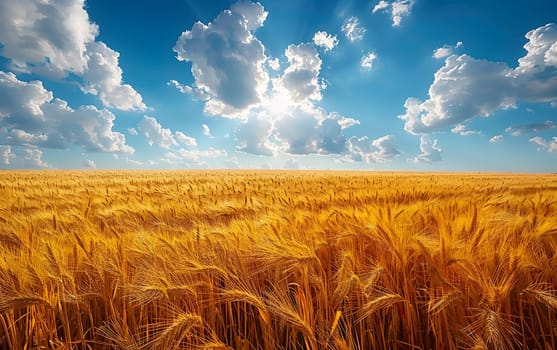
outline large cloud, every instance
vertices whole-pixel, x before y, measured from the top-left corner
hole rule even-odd
[[[88,15],[84,8],[84,0],[71,1],[67,0],[42,1],[32,0],[20,0],[16,1],[0,0],[0,41],[3,46],[0,52],[3,56],[11,59],[14,65],[23,70],[31,70],[35,64],[44,64],[48,68],[58,72],[69,71],[79,73],[84,71],[87,67],[86,44],[93,42],[98,32],[98,26],[89,21]]]
[[[208,113],[231,117],[244,116],[248,109],[261,101],[263,95],[267,89],[269,78],[264,66],[266,59],[264,46],[253,34],[256,29],[262,26],[267,16],[266,12],[261,4],[247,1],[240,1],[227,10],[222,12],[210,23],[206,25],[200,22],[195,23],[191,30],[183,32],[172,49],[176,52],[178,60],[192,62],[192,71],[195,81],[193,89],[197,96],[203,96],[205,100],[205,109]]]
[[[124,135],[112,130],[115,117],[111,112],[105,109],[100,110],[93,106],[82,106],[74,111],[66,102],[60,99],[54,98],[52,92],[45,89],[40,81],[25,82],[20,80],[12,73],[0,72],[0,143],[4,145],[64,149],[73,144],[83,147],[86,151],[118,153],[133,153],[134,149],[126,144]],[[38,152],[31,152],[36,156]]]
[[[0,0],[0,55],[10,59],[10,67],[15,71],[31,72],[41,75],[64,77],[71,73],[81,77],[83,91],[99,95],[104,105],[124,110],[141,110],[145,109],[141,96],[129,85],[122,83],[122,71],[118,64],[118,53],[111,49],[101,42],[94,42],[98,32],[98,26],[90,21],[84,6],[84,0],[54,0],[50,1],[30,0],[20,0],[16,1]]]
[[[527,51],[526,56],[520,58],[518,67],[512,69],[504,63],[476,59],[467,55],[452,55],[445,60],[445,65],[435,73],[434,80],[429,89],[429,97],[425,102],[411,97],[405,103],[406,113],[399,117],[405,121],[405,130],[413,134],[423,134],[447,129],[478,116],[488,116],[501,109],[515,108],[520,101],[531,102],[557,102],[557,60],[554,59],[553,52],[557,47],[557,25],[549,24],[526,33],[526,37],[529,41],[524,47]]]
[[[515,107],[516,99],[513,92],[514,88],[510,75],[512,71],[503,63],[497,63],[484,60],[478,60],[466,55],[457,56],[453,55],[447,58],[444,66],[436,72],[433,84],[429,87],[429,99],[423,102],[410,97],[405,103],[406,113],[400,117],[405,123],[405,130],[414,134],[426,133],[445,129],[467,120],[476,116],[489,116],[497,110]]]

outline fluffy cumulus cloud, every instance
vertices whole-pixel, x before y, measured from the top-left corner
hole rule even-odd
[[[445,63],[434,75],[434,81],[429,89],[429,98],[424,101],[409,97],[405,104],[406,112],[399,117],[405,121],[405,130],[413,134],[423,134],[447,129],[478,116],[489,116],[501,109],[515,108],[519,102],[545,102],[549,103],[557,101],[557,62],[553,57],[553,51],[557,44],[557,25],[549,24],[526,33],[526,55],[520,59],[517,67],[512,69],[506,63],[476,59],[467,55],[453,55],[446,58]]]
[[[43,161],[42,157],[43,155],[43,151],[39,149],[35,148],[25,148],[23,151],[23,159],[26,163],[32,167],[41,168],[48,168],[49,164]]]
[[[371,141],[367,136],[361,137],[351,137],[347,143],[347,153],[344,160],[371,163],[385,162],[393,159],[400,155],[400,152],[395,143],[392,135],[386,135]]]
[[[325,52],[332,50],[339,43],[336,36],[320,31],[313,38],[313,42],[288,45],[284,53],[286,60],[282,65],[278,59],[266,57],[264,45],[255,37],[255,31],[263,25],[268,14],[260,4],[242,0],[221,13],[209,24],[197,23],[179,37],[174,48],[178,59],[192,63],[193,86],[188,86],[171,79],[168,84],[205,102],[205,111],[211,114],[242,119],[233,135],[237,151],[264,156],[280,154],[326,154],[349,158],[349,142],[344,130],[359,124],[358,120],[328,112],[316,105],[322,98],[322,91],[327,87],[320,75],[322,63],[318,50],[321,46]],[[390,138],[369,145],[375,161],[390,159],[397,149]],[[361,40],[365,31],[360,25],[357,17],[347,19],[342,30],[350,41]],[[169,162],[193,157],[195,153],[171,151],[165,156]],[[364,65],[370,68],[375,57],[369,56]],[[205,135],[211,137],[209,126],[203,125]],[[272,80],[266,70],[275,70]]]
[[[175,139],[171,130],[167,128],[163,128],[159,122],[154,117],[144,116],[136,128],[147,138],[149,145],[155,144],[163,148],[168,149],[173,146],[178,144]]]
[[[252,117],[244,122],[236,129],[235,136],[237,147],[235,148],[239,151],[252,154],[270,156],[276,152],[276,145],[269,141],[269,137],[271,136],[273,125],[269,119],[262,117]]]
[[[12,73],[0,72],[0,140],[0,144],[27,147],[35,147],[27,157],[32,157],[34,163],[38,164],[40,147],[60,149],[66,149],[72,144],[82,146],[86,151],[120,153],[133,153],[134,149],[126,144],[124,135],[112,130],[115,117],[111,112],[105,109],[100,110],[93,106],[82,106],[77,109],[72,109],[65,101],[53,97],[53,93],[45,89],[40,81],[25,82],[20,80]]]
[[[433,53],[433,57],[438,59],[445,58],[450,56],[454,53],[456,49],[461,48],[463,44],[461,40],[454,45],[445,45],[441,47],[436,49]]]
[[[370,70],[373,68],[374,61],[376,60],[377,56],[374,52],[369,52],[369,53],[363,56],[362,57],[360,61],[360,66],[364,69],[369,71]]]
[[[347,152],[347,139],[343,130],[358,124],[358,120],[342,116],[337,113],[329,113],[314,104],[322,98],[321,91],[327,87],[321,82],[320,73],[322,62],[314,45],[306,44],[290,45],[285,51],[288,62],[283,74],[272,80],[272,88],[267,99],[260,108],[253,111],[252,115],[239,126],[235,134],[237,150],[248,153],[267,156],[280,153],[301,155],[310,154],[330,154],[339,155]]]
[[[557,125],[553,122],[549,120],[539,123],[532,123],[521,125],[510,126],[504,130],[512,136],[520,136],[525,134],[529,134],[536,133],[543,131],[557,128]]]
[[[41,75],[63,77],[67,76],[71,73],[80,77],[83,91],[98,95],[105,106],[126,110],[144,110],[145,106],[142,101],[141,95],[129,85],[122,82],[122,71],[118,63],[118,53],[107,47],[104,43],[95,41],[98,31],[98,26],[90,21],[84,6],[84,0],[63,0],[51,1],[29,0],[12,1],[2,0],[0,4],[0,55],[9,59],[11,69],[20,72],[30,72]]]
[[[98,26],[90,22],[88,15],[84,8],[84,0],[66,1],[49,1],[27,0],[10,1],[2,0],[0,4],[0,41],[2,45],[0,52],[2,56],[10,58],[14,68],[24,71],[30,71],[38,67],[49,69],[61,73],[65,71],[80,73],[86,70],[88,62],[86,51],[87,44],[93,42],[98,33]]]
[[[428,163],[437,162],[442,160],[441,154],[442,150],[438,144],[437,138],[432,140],[428,135],[422,135],[420,138],[420,149],[421,153],[411,160],[415,162],[420,163]]]
[[[142,97],[131,85],[122,83],[122,70],[119,65],[119,53],[111,49],[102,42],[89,43],[87,52],[88,62],[87,68],[83,75],[85,82],[82,88],[83,91],[99,96],[104,105],[108,107],[113,107],[122,110],[145,110],[146,106],[142,101]]]
[[[511,70],[503,63],[497,63],[484,60],[477,60],[467,55],[453,56],[447,58],[444,66],[435,73],[434,81],[429,90],[429,99],[423,102],[410,97],[405,103],[406,113],[400,117],[405,123],[405,130],[414,134],[418,134],[442,130],[477,116],[489,116],[499,109],[507,109],[515,106],[516,100],[512,93],[513,87],[509,82]]]
[[[535,137],[530,139],[529,140],[529,141],[538,145],[539,146],[538,148],[539,150],[543,150],[549,152],[557,152],[557,137],[554,137],[550,140],[546,140],[540,137]]]
[[[313,154],[318,152],[318,143],[320,116],[316,115],[313,110],[307,111],[298,108],[292,111],[290,115],[285,116],[276,122],[276,127],[278,138],[284,142],[285,147],[284,152],[292,154]]]
[[[192,63],[192,73],[195,80],[194,85],[191,89],[205,100],[205,111],[211,114],[232,117],[244,116],[250,107],[259,103],[266,90],[269,79],[265,66],[266,59],[264,46],[254,35],[255,30],[262,26],[267,16],[266,12],[261,4],[242,0],[232,6],[230,10],[223,11],[211,22],[207,24],[196,22],[191,29],[182,33],[178,39],[173,49],[176,53],[178,60]]]
[[[342,32],[344,33],[346,37],[349,41],[354,42],[362,40],[366,31],[368,31],[363,27],[362,27],[357,17],[353,16],[345,20],[341,28]]]
[[[334,35],[328,34],[327,32],[321,31],[317,31],[319,32],[316,32],[313,38],[313,42],[316,46],[324,48],[325,51],[330,51],[335,47],[337,46],[339,42],[338,38]]]
[[[284,73],[276,85],[289,95],[294,102],[302,102],[311,100],[318,101],[322,99],[321,91],[324,87],[324,85],[319,77],[322,62],[315,47],[310,44],[300,44],[298,45],[289,45],[285,52],[289,64]]]
[[[381,12],[386,12],[390,14],[392,19],[392,25],[396,27],[396,26],[400,26],[403,18],[409,16],[416,0],[396,0],[389,2],[390,1],[381,0],[373,7],[372,13]]]

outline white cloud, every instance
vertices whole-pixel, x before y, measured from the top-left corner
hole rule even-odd
[[[6,145],[4,146],[0,146],[0,164],[7,165],[11,164],[10,163],[10,159],[12,156],[11,151],[11,147]]]
[[[527,51],[527,55],[518,60],[519,64],[517,71],[520,73],[524,73],[539,72],[545,70],[549,66],[557,67],[557,27],[554,23],[550,23],[529,31],[525,36],[529,41],[523,46]]]
[[[291,154],[313,154],[318,152],[318,135],[319,115],[315,115],[313,111],[305,111],[299,108],[289,114],[278,120],[275,125],[279,139],[284,142],[286,147],[284,151]]]
[[[205,124],[200,125],[202,126],[203,132],[204,135],[210,138],[213,138],[213,134],[212,136],[209,126]]]
[[[276,145],[273,145],[269,140],[273,126],[270,120],[260,117],[251,117],[243,123],[236,129],[235,138],[237,145],[236,150],[252,154],[270,156],[276,152]]]
[[[147,138],[149,145],[155,144],[163,148],[168,149],[173,146],[178,144],[177,143],[170,129],[164,128],[161,125],[154,117],[144,116],[136,128]]]
[[[242,20],[244,26],[250,31],[255,31],[259,28],[262,27],[268,15],[268,12],[264,10],[263,6],[259,2],[255,3],[248,0],[240,0],[232,5],[230,9],[232,13],[236,13],[242,16],[241,20]]]
[[[96,169],[96,167],[97,167],[95,162],[91,160],[87,159],[86,159],[84,163],[84,166],[87,168],[92,169]]]
[[[441,154],[443,150],[439,147],[437,139],[432,140],[426,135],[422,135],[420,138],[420,149],[421,153],[413,159],[414,162],[418,162],[427,163],[437,162],[442,160]]]
[[[433,57],[437,59],[445,58],[449,56],[453,55],[454,51],[459,48],[464,44],[460,41],[453,45],[444,45],[443,47],[436,49],[433,53]]]
[[[372,145],[377,149],[372,154],[375,161],[380,162],[384,162],[392,159],[398,156],[400,152],[397,148],[392,135],[388,135],[381,137],[372,141]]]
[[[306,43],[297,45],[290,45],[284,52],[289,62],[282,75],[272,80],[272,88],[261,105],[257,108],[252,110],[250,117],[237,128],[235,136],[238,151],[260,155],[268,156],[281,153],[292,154],[331,154],[340,155],[346,153],[347,147],[347,139],[342,130],[360,123],[356,119],[344,117],[336,113],[328,113],[314,104],[322,98],[321,91],[327,87],[319,78],[322,62],[314,45]]]
[[[179,81],[174,80],[170,80],[166,85],[173,86],[179,91],[184,94],[191,94],[192,92],[192,87],[187,85],[183,85],[178,82]]]
[[[16,145],[62,149],[68,148],[70,144],[82,146],[85,150],[94,152],[133,153],[133,148],[125,144],[125,138],[123,134],[112,131],[115,117],[111,112],[105,109],[100,110],[93,106],[82,106],[75,110],[68,106],[67,102],[53,97],[53,93],[45,89],[40,81],[25,82],[20,80],[12,73],[7,73],[0,71],[0,96],[7,97],[0,100],[0,143]],[[35,150],[30,153],[36,157],[39,150]]]
[[[503,135],[496,135],[491,138],[490,138],[489,142],[492,143],[499,143],[503,141],[504,139]]]
[[[538,150],[544,150],[548,152],[557,152],[557,137],[553,137],[551,140],[547,141],[544,139],[540,137],[535,137],[528,140],[538,145],[539,146]]]
[[[373,64],[377,56],[374,52],[369,52],[369,53],[363,56],[362,57],[360,61],[360,66],[364,69],[369,71],[370,70],[373,68]]]
[[[193,62],[191,71],[195,80],[193,88],[199,96],[205,96],[205,111],[210,114],[231,117],[244,117],[249,108],[260,102],[267,88],[269,77],[264,65],[267,60],[264,46],[254,35],[254,31],[262,26],[267,16],[266,12],[261,4],[247,1],[241,1],[232,6],[230,10],[223,11],[210,23],[206,25],[200,22],[196,22],[191,29],[182,33],[173,49],[176,53],[179,61]]]
[[[463,136],[477,135],[481,133],[479,131],[471,130],[467,129],[467,126],[463,124],[457,124],[452,130],[451,128],[451,132]]]
[[[301,44],[297,45],[289,45],[285,52],[289,65],[285,70],[281,78],[277,81],[276,86],[283,89],[295,103],[304,102],[309,102],[309,100],[319,101],[322,97],[321,90],[326,86],[320,81],[319,76],[322,62],[315,47],[310,44]]]
[[[336,35],[332,35],[327,33],[328,32],[321,31],[317,31],[319,32],[316,32],[313,38],[313,42],[316,46],[324,48],[326,52],[331,50],[338,45],[339,41]]]
[[[360,121],[356,119],[342,116],[339,116],[338,119],[338,124],[340,125],[341,129],[344,129],[349,128],[355,125],[359,125],[360,123]]]
[[[532,102],[552,103],[557,101],[557,81],[554,77],[557,66],[557,61],[553,60],[553,48],[557,46],[557,24],[548,24],[526,33],[528,41],[524,47],[527,51],[526,55],[518,60],[519,64],[515,69],[511,68],[504,63],[476,59],[466,55],[457,56],[453,55],[446,58],[445,65],[435,73],[433,82],[429,89],[429,98],[423,102],[414,98],[408,98],[405,103],[406,113],[400,117],[405,123],[405,130],[413,134],[422,134],[445,129],[478,116],[489,116],[501,109],[515,108],[519,101]]]
[[[509,75],[511,71],[504,63],[497,63],[484,60],[478,60],[466,55],[460,56],[451,56],[446,59],[445,65],[436,72],[433,84],[429,87],[429,99],[423,102],[413,98],[407,99],[405,103],[406,113],[400,117],[405,123],[405,130],[413,134],[418,134],[441,130],[465,121],[476,116],[489,116],[499,109],[506,109],[513,108],[516,103],[512,85],[509,81]]]
[[[392,11],[392,16],[393,26],[398,26],[401,24],[402,18],[410,15],[413,6],[415,2],[414,0],[398,0],[391,3]]]
[[[543,131],[552,129],[557,128],[556,124],[549,120],[542,123],[531,123],[523,125],[510,126],[504,130],[512,136],[520,136],[526,134],[537,133]]]
[[[412,7],[414,6],[415,0],[395,0],[391,2],[380,0],[375,6],[372,11],[373,14],[379,11],[384,12],[390,13],[392,20],[393,27],[400,26],[403,18],[409,16],[411,13]]]
[[[192,147],[197,146],[197,143],[195,138],[186,135],[180,131],[176,131],[178,132],[175,132],[175,138],[181,143],[187,146],[191,146]]]
[[[129,134],[133,136],[139,135],[138,134],[138,133],[137,129],[136,129],[132,127],[133,128],[127,128]]]
[[[341,28],[342,31],[345,35],[348,40],[352,42],[362,40],[364,35],[367,30],[361,26],[358,18],[354,16],[345,20]]]
[[[119,65],[119,53],[113,50],[102,42],[94,42],[87,45],[88,66],[83,75],[85,83],[82,87],[82,91],[96,95],[98,94],[104,106],[116,108],[122,110],[145,110],[146,108],[141,96],[131,85],[122,83],[122,70]]]
[[[10,59],[10,68],[16,71],[31,72],[42,75],[65,77],[72,73],[80,77],[83,91],[98,95],[105,106],[125,110],[143,110],[147,107],[142,102],[141,95],[129,85],[122,83],[122,71],[118,64],[119,53],[107,47],[104,43],[95,41],[98,31],[98,26],[90,21],[84,6],[84,0],[47,1],[31,0],[21,0],[14,2],[0,0],[0,41],[3,46],[0,50],[0,55]]]
[[[50,70],[60,73],[67,71],[82,73],[87,67],[86,45],[93,42],[98,33],[98,26],[89,21],[89,17],[84,7],[84,0],[64,1],[49,1],[27,0],[10,1],[2,0],[0,4],[0,41],[3,46],[0,50],[1,55],[10,59],[14,68],[24,71],[31,71],[38,68]]]
[[[400,153],[395,143],[392,135],[386,135],[373,140],[371,142],[367,136],[361,137],[351,137],[347,143],[347,153],[343,160],[348,161],[354,161],[370,163],[377,163],[389,161],[397,157]]]
[[[376,13],[376,12],[388,9],[391,6],[390,3],[384,0],[381,0],[375,5],[372,11],[372,13]]]
[[[34,148],[26,148],[23,150],[24,154],[23,158],[26,163],[32,167],[41,168],[48,168],[50,164],[48,164],[42,160],[43,153],[40,149]]]
[[[269,59],[268,58],[267,63],[272,70],[277,71],[280,69],[280,62],[278,58],[272,58],[274,59]]]
[[[203,159],[208,158],[213,158],[226,157],[228,153],[224,150],[220,149],[208,148],[210,149],[202,150],[181,149],[165,153],[166,161],[171,164],[192,163],[197,163]]]

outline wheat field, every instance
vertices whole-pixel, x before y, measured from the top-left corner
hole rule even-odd
[[[0,349],[394,349],[557,349],[557,175],[380,173],[358,172],[205,171],[147,172],[101,171],[0,171]]]

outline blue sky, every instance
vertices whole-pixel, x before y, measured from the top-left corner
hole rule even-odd
[[[370,1],[228,1],[162,0],[158,1],[0,0],[0,169],[39,168],[128,168],[132,169],[219,168],[279,168],[462,171],[557,172],[557,2],[534,0],[529,2],[507,1],[374,0]]]

